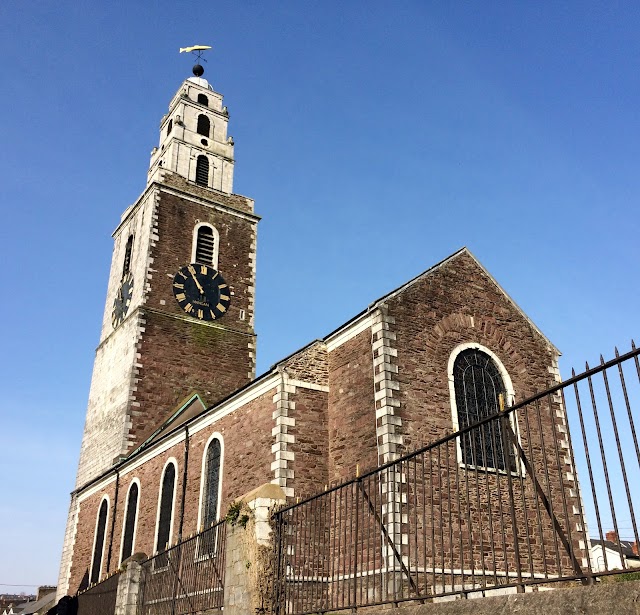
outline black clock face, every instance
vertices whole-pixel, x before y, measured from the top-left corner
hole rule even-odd
[[[122,322],[128,311],[133,290],[133,280],[131,275],[127,275],[123,280],[119,288],[114,300],[112,316],[112,323],[115,328]]]
[[[230,291],[221,274],[210,266],[193,263],[181,268],[176,274],[173,281],[173,291],[177,302],[184,311],[191,316],[200,320],[209,321],[219,319],[227,312],[230,302]]]

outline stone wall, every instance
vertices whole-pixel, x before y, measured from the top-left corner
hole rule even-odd
[[[169,460],[173,460],[176,466],[176,483],[171,543],[178,541],[181,520],[183,536],[197,532],[201,507],[201,488],[205,447],[214,433],[221,439],[224,449],[223,464],[221,469],[222,495],[218,513],[223,518],[230,503],[239,498],[257,483],[269,482],[272,477],[271,438],[274,388],[246,404],[239,409],[189,435],[189,447],[185,449],[185,433],[182,429],[170,439],[164,449],[140,459],[140,463],[123,469],[117,476],[113,474],[108,482],[96,489],[87,491],[78,498],[77,515],[78,521],[70,573],[69,588],[72,592],[76,590],[86,569],[90,568],[98,508],[104,496],[109,497],[109,515],[102,566],[103,576],[116,570],[120,564],[122,530],[128,489],[133,480],[138,480],[140,485],[134,551],[154,552],[158,505],[163,470]],[[185,451],[187,463],[187,482],[182,499],[185,462]],[[107,554],[110,548],[112,555],[107,568]],[[118,501],[115,502],[116,481],[118,485]],[[115,525],[111,524],[115,505]]]
[[[358,609],[359,613],[370,615],[494,615],[564,615],[570,614],[591,615],[600,615],[605,612],[613,612],[617,615],[640,615],[640,580],[631,582],[605,583],[590,587],[558,588],[551,591],[540,591],[522,594],[515,593],[483,598],[422,604],[414,603],[405,603],[397,608],[390,606],[381,606]]]

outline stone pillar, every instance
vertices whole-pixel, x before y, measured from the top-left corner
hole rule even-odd
[[[233,513],[230,518],[227,530],[225,565],[224,606],[225,615],[251,615],[270,611],[275,567],[270,518],[271,512],[274,507],[285,503],[286,499],[284,492],[280,486],[273,484],[267,484],[248,493],[232,506]]]
[[[140,563],[148,558],[145,553],[135,553],[123,563],[118,584],[115,609],[115,615],[137,615],[142,595],[141,591],[144,581],[145,570]]]

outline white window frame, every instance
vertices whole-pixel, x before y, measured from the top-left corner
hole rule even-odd
[[[196,263],[197,242],[199,229],[203,227],[208,227],[212,229],[214,240],[214,248],[213,259],[211,265],[217,272],[218,268],[219,244],[219,233],[216,227],[209,223],[205,222],[197,222],[194,228],[192,236],[192,242],[191,263]]]
[[[203,450],[201,466],[201,479],[199,499],[197,530],[199,532],[207,528],[202,528],[203,518],[204,499],[206,480],[206,466],[207,452],[210,445],[215,438],[220,442],[220,461],[218,487],[218,497],[217,516],[216,521],[219,521],[221,517],[221,506],[223,478],[224,460],[224,441],[222,435],[218,432],[214,432],[207,441]]]
[[[169,532],[168,546],[172,544],[173,536],[173,530],[175,513],[176,497],[178,478],[178,463],[176,457],[170,457],[165,463],[162,470],[159,483],[157,509],[156,518],[153,553],[155,556],[158,552],[158,536],[162,493],[163,483],[166,470],[169,464],[173,463],[175,468],[175,474],[173,490]],[[162,549],[164,550],[165,546],[163,545]]]
[[[135,547],[137,532],[139,510],[141,494],[141,486],[139,478],[135,477],[131,481],[126,495],[124,515],[122,525],[122,532],[119,557],[120,564],[122,564],[122,559],[124,543],[124,539],[126,528],[126,522],[128,513],[130,493],[133,485],[137,483],[138,491],[138,495],[136,505],[136,509],[132,541],[132,554],[135,553]]]
[[[93,571],[95,550],[97,539],[97,534],[100,512],[103,502],[107,501],[107,515],[106,517],[101,557],[99,565],[98,583],[102,577],[104,556],[105,556],[105,546],[107,537],[107,533],[109,525],[110,507],[110,498],[106,493],[101,499],[97,510],[94,528],[94,536],[91,553],[91,564],[89,572],[89,581],[91,580]]]
[[[452,421],[454,432],[458,432],[460,427],[455,392],[454,376],[453,371],[456,358],[462,352],[469,349],[475,349],[488,355],[497,367],[506,390],[505,409],[513,405],[515,398],[515,390],[509,374],[501,361],[495,353],[485,346],[476,342],[468,342],[456,346],[450,355],[447,370],[449,386]],[[494,467],[476,466],[464,463],[460,442],[460,438],[456,438],[456,451],[458,463],[460,468],[476,469],[489,472],[501,473],[507,472]],[[510,413],[509,420],[520,445],[521,443],[520,433],[515,413]],[[520,475],[524,477],[525,469],[521,461],[516,456],[516,462]]]

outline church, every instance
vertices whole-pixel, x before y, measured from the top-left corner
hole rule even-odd
[[[363,298],[364,309],[337,329],[293,353],[256,378],[254,311],[258,217],[251,198],[233,193],[234,143],[227,133],[229,116],[221,95],[213,90],[197,64],[193,75],[182,83],[161,120],[159,146],[152,151],[145,191],[123,214],[113,234],[114,246],[99,344],[96,352],[75,488],[72,492],[60,569],[58,596],[75,593],[83,582],[96,583],[115,571],[135,552],[154,554],[225,517],[231,502],[267,482],[280,486],[290,501],[309,496],[455,431],[560,381],[557,350],[468,249],[464,247],[379,299]],[[473,442],[458,463],[506,470],[499,454]],[[558,411],[559,432],[566,417]]]

